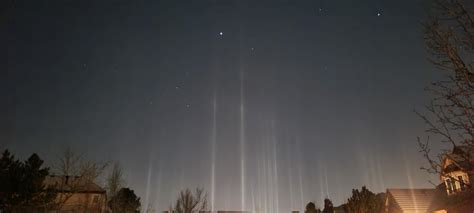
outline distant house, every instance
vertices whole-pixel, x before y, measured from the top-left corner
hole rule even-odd
[[[433,209],[435,213],[468,212],[474,212],[474,188],[472,184],[474,180],[474,146],[456,146],[451,153],[444,155],[442,163],[442,173],[440,176],[440,180],[443,184],[439,187],[444,193],[438,196]]]
[[[385,212],[390,213],[424,213],[431,212],[433,202],[435,198],[436,194],[436,189],[387,189],[386,193],[385,204]]]
[[[45,185],[53,188],[57,193],[56,200],[60,206],[60,212],[79,212],[88,212],[99,213],[106,212],[107,208],[106,201],[107,203],[106,191],[95,183],[91,181],[88,181],[83,178],[66,176],[48,176],[45,180]]]
[[[385,209],[387,213],[411,212],[416,213],[426,212],[443,213],[474,212],[474,191],[471,183],[474,181],[474,147],[460,146],[456,146],[452,152],[445,155],[442,160],[442,172],[440,175],[441,184],[435,189],[388,189],[385,204]]]
[[[446,190],[447,195],[453,195],[459,192],[468,190],[468,188],[473,186],[470,184],[474,177],[474,168],[472,168],[474,165],[474,147],[462,146],[458,146],[453,149],[452,153],[444,155],[442,166],[443,171],[440,177],[441,182],[444,182]]]

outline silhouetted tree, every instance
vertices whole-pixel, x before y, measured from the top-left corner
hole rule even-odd
[[[364,185],[361,190],[355,189],[352,190],[352,195],[348,200],[346,205],[345,206],[345,211],[348,213],[366,213],[379,212],[383,212],[384,203],[384,199],[383,196],[380,196],[376,195],[365,187]]]
[[[56,195],[53,191],[44,185],[44,180],[49,173],[49,169],[43,167],[43,160],[41,160],[37,154],[32,154],[26,161],[22,162],[18,160],[6,149],[2,154],[0,161],[0,210],[7,212],[14,211],[36,211],[50,207],[51,206]]]
[[[433,83],[427,89],[433,96],[430,103],[426,108],[428,113],[424,114],[416,112],[428,125],[427,133],[436,137],[441,144],[446,144],[454,148],[461,146],[467,147],[467,150],[474,151],[474,29],[474,12],[472,3],[467,4],[462,0],[435,0],[430,18],[425,24],[425,43],[431,55],[431,62],[438,68],[445,71],[446,77],[439,81]],[[429,163],[430,166],[422,168],[430,173],[444,175],[442,165],[444,156],[448,154],[448,150],[432,153],[429,144],[429,136],[426,141],[418,138],[418,142],[422,153]],[[467,166],[474,169],[474,165],[473,157],[469,152],[465,153],[457,164],[472,164]]]
[[[188,189],[182,190],[179,194],[175,204],[173,204],[175,205],[170,207],[170,211],[174,213],[190,213],[195,212],[206,211],[208,203],[207,202],[207,193],[205,193],[203,189],[199,188],[197,188],[194,194]]]
[[[324,201],[324,208],[322,212],[325,213],[333,213],[334,211],[334,209],[332,201],[330,199],[326,198]]]
[[[108,203],[109,207],[111,208],[113,213],[131,213],[140,212],[140,207],[141,205],[139,196],[138,198],[132,189],[126,188],[121,188],[116,194],[116,195],[112,197]],[[116,207],[113,210],[112,207]]]
[[[317,209],[315,204],[316,203],[310,202],[306,205],[305,209],[305,213],[319,213],[320,211],[321,210]]]

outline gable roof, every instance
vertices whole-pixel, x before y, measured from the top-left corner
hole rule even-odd
[[[446,154],[444,159],[443,162],[443,172],[448,173],[454,171],[463,170],[467,170],[469,171],[474,169],[474,168],[470,168],[474,165],[474,147],[468,146],[458,146],[454,147],[451,153]],[[451,163],[447,165],[446,166],[448,158],[452,163]]]
[[[53,176],[47,176],[44,181],[45,186],[50,187],[51,187],[56,190],[63,192],[89,193],[106,193],[106,191],[102,188],[92,181],[89,181],[83,178],[70,176],[57,176],[51,175]]]
[[[428,211],[432,205],[434,199],[436,195],[436,189],[387,189],[387,199],[392,199],[401,210],[405,211],[409,210]]]

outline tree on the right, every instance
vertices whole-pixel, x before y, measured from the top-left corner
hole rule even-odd
[[[348,213],[362,213],[383,212],[384,208],[384,196],[375,194],[369,190],[364,186],[363,186],[360,191],[357,189],[352,189],[352,195],[344,206],[345,211]]]
[[[110,200],[108,204],[109,204],[109,208],[111,208],[113,213],[136,213],[140,212],[140,210],[141,204],[140,199],[134,192],[134,191],[128,188],[121,188]]]
[[[324,201],[324,208],[322,212],[323,213],[333,213],[334,211],[334,209],[332,201],[330,199],[326,198]]]
[[[320,213],[320,210],[316,208],[316,204],[312,202],[310,202],[306,205],[305,209],[305,213]]]
[[[176,213],[184,213],[203,212],[208,210],[208,208],[207,193],[201,188],[196,188],[195,193],[194,193],[189,189],[182,190],[180,191],[176,200],[175,204],[169,207],[169,212]]]
[[[474,171],[474,11],[472,2],[460,0],[435,0],[428,19],[424,24],[424,40],[430,55],[430,60],[437,68],[443,72],[443,77],[439,80],[426,87],[431,96],[431,100],[426,106],[426,110],[415,112],[427,123],[426,137],[418,138],[420,151],[429,164],[422,168],[428,172],[443,177],[448,176],[452,173],[447,171],[446,164],[447,157],[457,155],[449,159],[453,161],[453,165],[462,166],[464,170]],[[454,181],[462,180],[457,177],[446,177]],[[456,184],[462,185],[468,186],[468,181]]]

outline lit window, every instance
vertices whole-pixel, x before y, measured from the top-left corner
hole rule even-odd
[[[453,177],[451,177],[451,181],[452,191],[455,192],[457,191],[456,182],[455,178]]]
[[[451,179],[447,179],[445,180],[446,184],[446,187],[448,191],[448,195],[449,194],[453,193],[453,189],[451,181]]]

